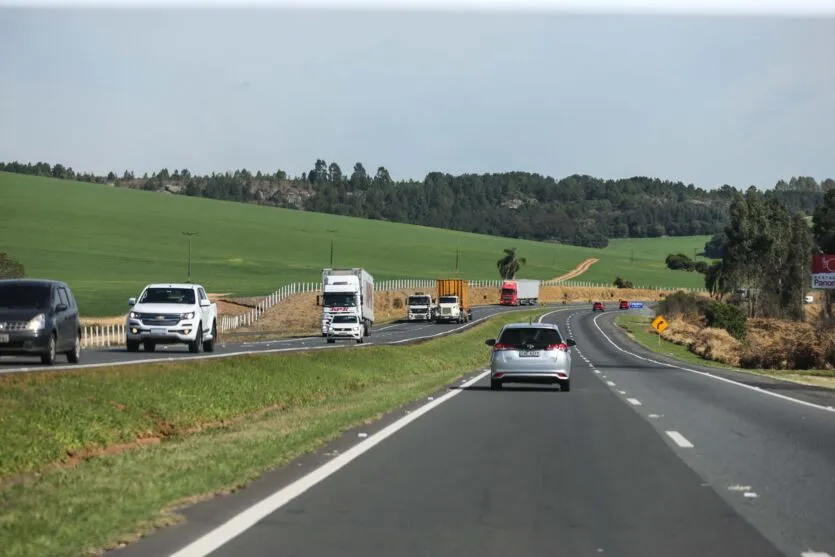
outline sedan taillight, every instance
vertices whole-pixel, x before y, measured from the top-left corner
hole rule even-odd
[[[514,350],[515,348],[514,346],[506,344],[498,343],[493,346],[493,351],[497,351]]]
[[[549,345],[544,349],[549,350],[559,350],[566,351],[568,350],[568,346],[564,343],[558,343],[560,344]]]

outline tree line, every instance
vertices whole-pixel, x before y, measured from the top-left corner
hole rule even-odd
[[[0,162],[0,171],[116,185],[130,188],[265,205],[421,225],[493,235],[603,248],[611,238],[631,238],[719,234],[728,223],[730,203],[741,191],[727,184],[713,191],[682,183],[647,177],[606,180],[586,175],[572,175],[561,179],[525,172],[454,175],[432,171],[422,180],[394,180],[386,168],[381,166],[372,175],[358,161],[348,174],[336,163],[318,159],[310,170],[292,178],[284,171],[254,174],[245,169],[202,176],[193,175],[188,169],[165,169],[138,177],[131,170],[102,176],[78,172],[63,164]],[[819,183],[811,177],[797,177],[778,182],[765,196],[776,200],[788,210],[811,214],[822,202],[824,193],[835,187],[832,178]]]

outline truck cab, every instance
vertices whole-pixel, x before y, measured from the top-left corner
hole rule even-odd
[[[414,295],[408,297],[407,304],[407,320],[411,322],[414,321],[430,321],[434,319],[435,313],[435,309],[433,306],[433,301],[431,295],[419,292]]]

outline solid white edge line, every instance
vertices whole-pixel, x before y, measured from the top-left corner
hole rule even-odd
[[[665,431],[666,435],[670,437],[679,447],[684,448],[694,448],[693,444],[688,441],[683,435],[676,431]]]
[[[404,416],[375,434],[367,438],[345,452],[289,485],[273,493],[173,554],[169,557],[204,557],[250,528],[264,518],[348,464],[387,438],[426,413],[461,393],[465,389],[488,375],[488,370],[463,383],[456,389],[450,391]]]
[[[835,408],[821,405],[809,402],[756,387],[748,385],[710,373],[655,360],[641,356],[624,349],[619,346],[607,335],[601,329],[596,320],[604,314],[599,314],[593,318],[593,323],[601,335],[614,347],[618,350],[628,355],[641,360],[656,364],[697,374],[704,377],[731,384],[759,393],[806,406],[829,412],[835,412]]]
[[[426,404],[396,421],[300,479],[270,495],[171,555],[170,557],[204,557],[250,528],[264,518],[348,464],[355,459],[424,414],[457,395],[489,374],[488,370],[461,384],[457,388]],[[540,323],[549,315],[572,309],[561,308],[542,315],[537,319]]]

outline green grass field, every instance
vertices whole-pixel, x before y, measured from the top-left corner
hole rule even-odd
[[[582,280],[611,283],[618,274],[638,285],[677,287],[702,287],[702,275],[665,269],[664,258],[671,250],[690,254],[701,250],[708,237],[615,240],[604,250],[470,234],[439,229],[125,189],[0,172],[0,249],[25,264],[27,275],[65,280],[74,289],[84,316],[116,315],[127,310],[126,300],[149,282],[186,280],[187,244],[183,231],[198,232],[192,243],[192,279],[203,284],[209,291],[243,296],[267,294],[292,281],[320,281],[322,268],[329,265],[330,245],[334,241],[334,266],[364,266],[378,281],[395,278],[435,278],[455,273],[456,245],[460,250],[460,276],[471,279],[499,279],[495,264],[504,248],[513,247],[528,261],[519,277],[547,279],[569,271],[591,256],[601,260],[582,276]]]
[[[66,371],[0,375],[0,537],[5,557],[67,557],[92,554],[87,550],[112,546],[158,526],[178,521],[169,510],[175,504],[243,486],[266,470],[276,468],[334,438],[352,426],[361,425],[412,401],[419,401],[463,375],[486,366],[490,352],[483,340],[495,336],[504,323],[529,320],[552,309],[500,315],[467,331],[419,344],[242,357],[179,363],[151,364],[70,372]],[[49,468],[50,464],[91,447],[103,448],[168,434],[163,442],[100,455],[67,468]],[[459,396],[477,396],[491,393],[463,393]]]

